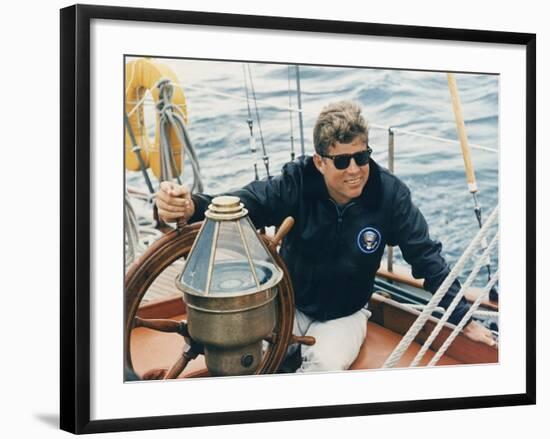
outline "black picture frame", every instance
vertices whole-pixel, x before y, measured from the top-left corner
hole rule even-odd
[[[61,287],[60,308],[61,320],[60,423],[63,430],[75,433],[89,433],[230,424],[398,413],[535,404],[536,398],[536,323],[535,304],[536,280],[535,174],[536,152],[536,38],[534,34],[336,21],[168,10],[78,5],[61,9],[60,32],[61,146],[60,157],[61,179],[61,243]],[[94,19],[186,24],[310,32],[442,40],[446,41],[494,43],[524,46],[526,50],[526,129],[525,136],[527,148],[526,241],[527,269],[525,290],[527,294],[526,321],[525,393],[503,395],[313,407],[141,417],[137,418],[94,420],[90,419],[90,251],[90,193],[91,187],[90,154],[90,22]]]

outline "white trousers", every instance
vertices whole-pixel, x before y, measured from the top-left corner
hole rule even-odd
[[[316,343],[312,346],[301,345],[302,364],[295,373],[347,370],[356,358],[365,339],[367,330],[367,322],[372,313],[366,307],[349,316],[327,321],[317,321],[296,309],[295,313],[293,333],[297,335],[315,337]],[[295,344],[289,347],[287,355],[293,354],[299,346]]]

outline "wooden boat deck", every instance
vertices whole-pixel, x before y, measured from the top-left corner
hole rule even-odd
[[[374,313],[367,325],[367,337],[351,369],[356,370],[381,368],[384,362],[400,341],[403,334],[417,316],[390,304],[391,301],[380,296],[372,301],[370,309]],[[182,352],[184,345],[184,339],[176,334],[164,333],[140,327],[133,330],[131,338],[131,348],[134,370],[140,375],[147,371],[157,368],[170,368]],[[181,272],[182,262],[177,262],[163,272],[150,287],[139,308],[138,315],[143,318],[168,318],[176,320],[185,319],[185,306],[181,293],[174,284],[174,278]],[[498,361],[498,349],[487,352],[487,348],[476,344],[464,338],[460,343],[453,343],[445,355],[440,360],[436,366],[448,365],[490,363]],[[407,367],[411,362],[434,325],[433,321],[428,323],[400,360],[397,367]],[[200,374],[205,368],[204,357],[200,356],[187,365],[184,375]],[[445,328],[432,344],[436,350],[449,333],[450,328]],[[435,353],[430,348],[419,365],[426,365]],[[481,356],[480,349],[485,349]]]
[[[131,341],[134,370],[141,376],[145,372],[155,368],[170,368],[175,362],[178,356],[182,352],[184,345],[183,338],[176,334],[162,333],[145,328],[135,328],[132,333]],[[368,322],[367,336],[358,356],[350,369],[356,370],[381,368],[386,359],[401,340],[401,335],[387,329],[373,322]],[[401,359],[397,367],[407,367],[411,362],[420,348],[419,343],[413,343]],[[183,375],[195,373],[205,369],[204,357],[201,356],[189,363]],[[462,363],[450,356],[444,355],[436,365],[456,365]],[[429,349],[420,364],[425,366],[435,353]],[[170,317],[176,320],[186,319],[184,314]],[[139,350],[135,348],[139,345]]]

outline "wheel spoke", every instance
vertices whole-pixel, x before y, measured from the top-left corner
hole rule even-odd
[[[187,346],[183,353],[177,360],[173,366],[168,371],[163,379],[173,379],[178,378],[185,368],[190,361],[196,358],[200,354],[192,347]]]
[[[134,328],[143,327],[162,332],[177,333],[185,337],[188,336],[186,321],[180,321],[169,319],[144,319],[136,316],[134,319]]]
[[[310,336],[297,336],[293,334],[291,337],[290,343],[288,344],[295,344],[297,343],[303,345],[311,346],[315,344],[316,340],[314,337]]]
[[[143,380],[160,380],[164,379],[165,376],[168,369],[162,368],[155,368],[145,372],[141,378]]]

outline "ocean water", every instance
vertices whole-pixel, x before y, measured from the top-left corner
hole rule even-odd
[[[395,127],[395,172],[411,189],[413,200],[427,218],[432,238],[442,241],[444,256],[451,265],[455,263],[477,231],[478,225],[474,213],[472,196],[468,191],[460,145],[401,133],[399,129],[452,140],[458,140],[446,74],[442,72],[317,66],[301,65],[300,72],[305,154],[313,153],[312,132],[317,114],[328,103],[340,100],[354,100],[362,106],[364,115],[371,125],[369,141],[374,151],[373,158],[383,166],[387,166],[388,127]],[[295,68],[282,64],[249,63],[256,99],[252,100],[252,92],[247,69],[243,70],[243,63],[176,59],[162,59],[176,74],[185,93],[188,109],[188,130],[199,159],[205,192],[215,194],[245,185],[254,178],[254,163],[257,163],[261,178],[267,176],[261,159],[260,127],[272,175],[279,173],[281,168],[291,157],[291,132],[294,138],[294,150],[297,156],[301,154],[298,112],[289,113],[288,106],[297,108]],[[477,195],[485,218],[498,203],[499,93],[499,76],[461,73],[456,75],[469,142],[494,150],[471,149],[479,191]],[[258,150],[257,154],[250,153],[245,75]],[[152,102],[146,102],[146,118],[154,135],[154,112]],[[131,185],[145,186],[139,173],[127,172]],[[191,184],[191,168],[186,164],[185,183]],[[492,258],[493,269],[499,257],[496,253]],[[256,104],[260,117],[260,125],[256,118]],[[396,250],[397,262],[401,261],[400,252]]]

